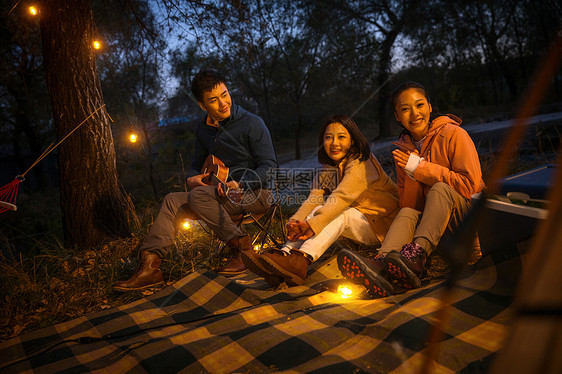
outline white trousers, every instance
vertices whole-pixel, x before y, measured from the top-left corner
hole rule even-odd
[[[364,244],[369,245],[380,244],[368,221],[361,212],[354,208],[347,208],[321,231],[305,241],[301,240],[295,241],[288,241],[282,249],[288,253],[291,249],[297,249],[311,256],[316,260],[340,237],[345,237]],[[307,219],[312,218],[314,214],[321,206],[317,206],[307,217]]]

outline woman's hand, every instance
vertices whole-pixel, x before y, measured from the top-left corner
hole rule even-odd
[[[298,224],[299,221],[291,220],[286,223],[287,236],[288,240],[293,241],[295,241],[300,234],[300,228]]]
[[[300,231],[300,236],[298,236],[299,241],[300,240],[306,240],[310,238],[315,235],[315,234],[313,230],[309,224],[305,221],[297,221]]]
[[[315,234],[310,225],[305,221],[297,220],[293,220],[286,223],[287,235],[288,240],[292,241],[301,240],[306,240],[315,235]]]
[[[392,151],[393,157],[396,165],[401,168],[404,169],[407,163],[411,153],[418,155],[419,155],[419,153],[416,149],[414,152],[407,152],[403,151],[400,149],[396,149]]]

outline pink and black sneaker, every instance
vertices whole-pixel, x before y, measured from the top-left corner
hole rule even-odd
[[[408,289],[412,289],[421,287],[421,278],[424,271],[427,255],[425,251],[418,243],[413,242],[405,245],[399,253],[395,251],[388,253],[384,260],[387,264],[387,270],[391,277],[396,283],[400,287]]]
[[[387,297],[394,293],[393,285],[385,279],[384,274],[386,270],[386,263],[378,256],[371,260],[363,257],[347,249],[343,249],[338,253],[337,258],[338,267],[344,277],[348,280],[355,284],[361,285],[365,287],[370,297],[374,298]]]

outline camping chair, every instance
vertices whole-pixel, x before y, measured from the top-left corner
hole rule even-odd
[[[287,238],[280,198],[276,178],[274,178],[273,183],[274,184],[273,189],[274,189],[273,196],[276,196],[276,199],[264,213],[258,214],[248,212],[232,217],[232,219],[240,228],[242,225],[253,224],[258,227],[258,231],[254,236],[252,240],[252,245],[255,249],[256,243],[259,243],[259,252],[263,251],[265,243],[268,241],[274,246],[274,249],[281,250],[282,246],[287,240]],[[271,226],[276,216],[278,213],[282,239],[281,243],[270,233]],[[221,253],[227,243],[222,243],[219,247],[217,252]]]
[[[260,230],[255,235],[252,241],[252,245],[259,243],[260,250],[263,249],[264,244],[269,240],[277,249],[280,249],[286,240],[285,225],[284,227],[282,212],[280,202],[274,202],[265,213],[257,215],[250,213],[245,213],[239,220],[239,225],[251,224],[252,223],[256,225]],[[271,233],[270,229],[277,212],[279,216],[279,221],[283,242],[279,243]]]
[[[232,220],[240,227],[249,224],[253,224],[258,228],[258,232],[254,236],[252,240],[252,246],[259,245],[259,250],[261,251],[268,240],[276,249],[281,249],[286,240],[286,234],[280,202],[278,201],[270,206],[264,213],[258,214],[248,212],[232,217]],[[273,235],[270,230],[277,214],[279,217],[279,222],[281,230],[282,240],[281,244]],[[217,252],[220,253],[226,245],[226,243],[221,243]]]
[[[253,224],[258,227],[258,231],[254,236],[252,240],[252,245],[255,250],[256,243],[259,243],[259,247],[258,251],[263,251],[265,242],[269,241],[273,245],[275,249],[280,250],[287,239],[280,199],[276,177],[273,182],[275,191],[274,194],[277,198],[264,213],[259,214],[247,212],[231,217],[234,223],[241,227],[242,225]],[[279,222],[281,230],[282,241],[281,243],[270,233],[271,226],[277,214],[279,215]],[[226,243],[222,242],[214,254],[221,253],[226,246]]]

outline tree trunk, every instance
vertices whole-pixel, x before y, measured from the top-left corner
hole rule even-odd
[[[297,160],[301,160],[301,147],[300,143],[301,137],[301,132],[303,125],[304,122],[301,109],[300,103],[297,103],[297,127],[295,131],[295,159]]]
[[[512,73],[510,68],[510,64],[505,58],[499,51],[497,45],[493,44],[490,46],[493,59],[497,61],[497,63],[501,70],[503,74],[504,79],[509,91],[512,100],[516,100],[518,96],[517,85],[514,77]]]
[[[494,102],[497,109],[499,106],[499,100],[498,91],[496,83],[494,71],[493,66],[494,65],[493,60],[489,51],[486,44],[482,44],[483,49],[485,58],[484,62],[490,76],[490,81],[492,84],[492,89],[494,100]]]
[[[146,151],[149,156],[148,158],[149,174],[149,180],[152,188],[153,194],[155,200],[159,200],[158,192],[154,176],[155,170],[154,166],[152,162],[152,152],[149,134],[146,124],[143,120],[141,124],[144,137],[146,144]],[[138,145],[142,147],[141,143]]]
[[[59,157],[61,201],[65,244],[69,247],[84,249],[94,247],[111,238],[129,236],[125,201],[117,175],[115,153],[111,131],[103,100],[92,43],[95,36],[95,29],[90,2],[86,0],[44,0],[41,7],[41,28],[44,62],[47,86],[52,105],[57,137],[59,141],[98,108],[103,107],[58,147]]]
[[[300,160],[301,158],[301,153],[300,140],[301,134],[300,136],[301,130],[301,128],[300,119],[299,122],[295,131],[295,160]]]
[[[375,139],[379,139],[388,137],[392,135],[392,125],[396,122],[392,122],[388,114],[389,110],[389,105],[390,91],[385,83],[389,76],[388,72],[381,72],[378,76],[377,82],[379,86],[384,85],[380,90],[378,94],[378,112],[379,132]]]
[[[511,17],[513,21],[515,35],[516,39],[518,55],[519,65],[519,70],[521,74],[523,81],[523,86],[527,88],[528,82],[528,78],[527,69],[525,61],[525,54],[522,40],[522,36],[520,32],[520,26],[517,20],[516,12],[515,11],[511,13]],[[513,9],[517,7],[516,3],[512,2]]]
[[[381,51],[379,59],[379,67],[376,80],[380,90],[378,94],[378,108],[379,136],[376,138],[383,138],[391,136],[393,132],[391,126],[395,123],[390,120],[389,113],[389,106],[390,88],[388,87],[387,80],[390,74],[392,54],[392,47],[401,29],[401,26],[395,26],[388,34],[381,45]]]

